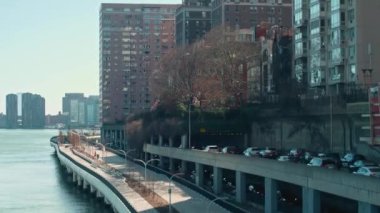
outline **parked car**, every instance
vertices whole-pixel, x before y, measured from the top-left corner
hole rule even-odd
[[[360,160],[358,160],[356,161],[348,167],[350,172],[354,172],[358,170],[359,168],[364,167],[370,167],[379,166],[375,163],[370,161]]]
[[[376,166],[367,166],[369,167],[365,166],[367,167],[362,167],[360,168],[355,172],[352,173],[366,176],[370,176],[379,178],[380,176],[380,167]]]
[[[356,161],[359,160],[365,160],[365,157],[362,155],[361,154],[347,153],[342,159],[341,157],[342,166],[344,167],[348,167]]]
[[[332,169],[333,169],[337,168],[337,164],[336,166],[334,159],[327,157],[313,157],[309,163],[306,165],[310,166],[321,167]]]
[[[261,149],[257,147],[248,147],[248,148],[244,150],[243,154],[248,157],[258,157],[259,155],[259,153]]]
[[[280,202],[284,202],[293,205],[297,205],[297,206],[302,204],[301,200],[302,199],[295,194],[290,191],[278,191],[277,194],[278,197]]]
[[[241,152],[239,148],[235,146],[227,146],[222,149],[222,153],[231,154],[240,154]]]
[[[293,161],[299,161],[302,156],[305,152],[305,150],[303,149],[298,148],[294,148],[290,150],[288,155],[290,160]]]
[[[274,159],[278,156],[278,153],[276,149],[274,148],[267,148],[269,147],[265,148],[265,149],[260,151],[259,153],[261,157],[265,158],[269,158]]]
[[[217,145],[207,145],[203,151],[210,152],[219,152],[219,149]]]
[[[301,156],[299,162],[303,163],[307,163],[306,164],[310,162],[311,159],[315,156],[316,156],[316,154],[308,151],[307,151],[302,155]]]
[[[335,164],[336,165],[338,169],[340,169],[342,165],[341,160],[339,153],[326,153],[325,156],[326,157],[330,158],[334,160]]]
[[[286,155],[281,155],[283,156],[280,156],[276,159],[279,161],[283,161],[281,162],[288,161],[290,160],[290,157]]]

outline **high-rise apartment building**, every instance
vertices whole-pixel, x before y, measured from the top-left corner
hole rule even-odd
[[[150,96],[148,82],[151,71],[157,67],[162,53],[168,51],[169,48],[174,48],[174,37],[175,39],[174,25],[175,11],[179,5],[149,4],[102,4],[100,11],[100,103],[100,117],[103,129],[108,126],[119,125],[123,125],[125,118],[132,113],[150,109],[151,101],[152,97]]]
[[[380,11],[380,1],[340,0],[309,0],[305,1],[301,0],[294,0],[293,8],[294,12],[294,56],[295,62],[294,67],[295,77],[307,87],[323,93],[339,93],[349,86],[356,85],[368,84],[380,81],[380,73],[375,71],[380,69],[380,61],[374,59],[379,57],[377,49],[380,49],[380,31],[373,24],[373,15]]]
[[[212,28],[220,25],[224,26],[228,26],[232,29],[250,29],[254,30],[259,24],[266,23],[270,25],[275,25],[282,26],[290,28],[292,24],[291,16],[292,12],[292,0],[214,0],[212,3]]]
[[[102,128],[102,138],[108,142],[116,143],[121,147],[125,145],[124,142],[125,135],[123,125],[126,117],[133,113],[150,109],[152,97],[150,96],[148,83],[150,74],[153,70],[157,68],[161,55],[169,51],[169,49],[175,47],[175,29],[174,24],[176,8],[180,5],[148,4],[102,4],[100,11],[100,111],[100,117]]]
[[[44,128],[45,124],[45,99],[39,95],[35,94],[27,93],[23,93],[22,96],[21,109],[22,112],[21,116],[22,124],[22,128]]]
[[[19,126],[17,121],[18,119],[18,109],[17,105],[18,101],[17,100],[18,98],[16,94],[8,94],[6,97],[6,127],[9,128],[18,128]]]
[[[211,0],[184,0],[181,6],[177,9],[175,21],[176,21],[176,46],[183,46],[188,45],[202,38],[211,28]]]

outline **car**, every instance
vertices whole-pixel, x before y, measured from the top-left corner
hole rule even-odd
[[[257,147],[248,147],[248,148],[244,150],[243,154],[248,157],[258,157],[259,155],[259,153],[261,149]]]
[[[297,194],[290,192],[292,191],[278,191],[277,194],[278,197],[280,202],[283,202],[294,205],[298,205],[297,206],[302,204],[302,202],[301,198],[296,195]]]
[[[325,156],[326,157],[330,158],[334,160],[335,164],[336,165],[338,169],[340,169],[342,165],[341,160],[339,153],[326,153]]]
[[[274,159],[278,156],[277,150],[274,148],[270,148],[269,147],[265,148],[266,149],[260,151],[259,153],[261,157],[265,158],[269,158]]]
[[[337,164],[336,166],[334,159],[327,157],[313,157],[307,165],[310,166],[318,167],[322,167],[326,168],[333,169],[337,168]]]
[[[365,157],[364,156],[360,154],[355,154],[350,152],[345,154],[343,158],[341,158],[342,166],[344,167],[348,167],[356,161],[359,160],[365,160]]]
[[[279,161],[283,161],[281,162],[288,161],[290,160],[290,157],[286,155],[281,155],[283,156],[280,156],[276,159]]]
[[[217,145],[207,145],[203,151],[208,152],[219,152],[219,149]]]
[[[229,154],[240,154],[241,152],[239,148],[235,146],[227,146],[222,149],[222,153]]]
[[[294,148],[290,150],[288,155],[290,159],[290,160],[295,161],[299,161],[299,160],[305,152],[305,150],[303,149],[298,148]]]
[[[356,171],[360,168],[363,167],[369,167],[369,166],[373,167],[374,166],[379,166],[375,163],[370,161],[360,160],[358,160],[356,161],[348,167],[351,172],[355,172]]]
[[[367,166],[369,167],[365,166],[367,167],[362,167],[360,168],[355,172],[352,173],[355,174],[367,176],[375,177],[379,178],[380,176],[380,167],[376,166]]]

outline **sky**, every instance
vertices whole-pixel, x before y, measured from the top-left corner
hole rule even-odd
[[[28,92],[39,94],[45,98],[46,106],[46,114],[56,114],[61,111],[62,99],[65,93],[75,92],[84,93],[88,95],[99,95],[99,62],[99,9],[101,3],[147,3],[180,4],[182,0],[106,0],[0,0],[0,113],[6,111],[6,95],[12,93],[21,93]]]

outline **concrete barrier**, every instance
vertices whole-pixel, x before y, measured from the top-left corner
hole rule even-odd
[[[313,167],[309,167],[303,164],[299,164],[288,162],[280,162],[273,160],[254,158],[250,158],[243,156],[218,153],[210,153],[199,150],[194,150],[155,146],[150,144],[144,144],[144,151],[149,153],[187,161],[232,170],[265,177],[313,189],[343,197],[375,205],[380,206],[380,179],[355,175],[339,171]]]
[[[51,142],[51,144],[55,149],[58,157],[61,162],[74,173],[78,175],[90,185],[92,191],[94,191],[94,187],[96,190],[96,192],[104,196],[105,200],[109,201],[112,206],[117,212],[124,213],[132,213],[136,212],[124,197],[118,192],[116,188],[112,186],[109,182],[99,175],[92,171],[75,161],[64,153],[61,152],[57,144]]]

